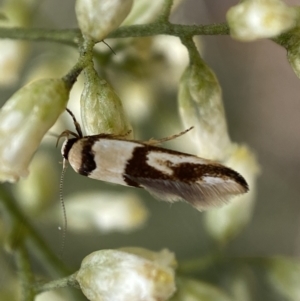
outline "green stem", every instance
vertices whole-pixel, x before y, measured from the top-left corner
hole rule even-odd
[[[69,29],[63,30],[45,29],[23,28],[18,28],[0,27],[0,38],[5,38],[21,40],[40,41],[49,41],[56,42],[73,46],[76,46],[81,35],[79,29]]]
[[[180,38],[183,45],[185,45],[186,49],[188,50],[189,56],[190,64],[197,65],[198,65],[198,67],[202,68],[206,65],[201,57],[199,52],[193,39],[193,37],[189,36],[183,36]]]
[[[80,289],[80,287],[76,279],[76,273],[73,274],[67,277],[52,281],[42,284],[36,284],[35,286],[35,290],[37,293],[41,293],[47,291],[49,291],[55,289],[69,287],[73,287],[79,289]]]
[[[70,272],[56,255],[50,250],[48,246],[38,233],[35,230],[17,206],[15,200],[6,190],[2,184],[0,187],[0,201],[5,207],[13,222],[21,224],[23,228],[27,235],[26,237],[32,245],[32,249],[40,259],[44,263],[49,272],[53,275],[65,276],[70,273]]]
[[[219,24],[201,25],[190,25],[172,24],[168,22],[164,23],[160,22],[138,25],[127,26],[121,27],[109,34],[107,38],[117,38],[140,37],[159,35],[187,36],[202,35],[229,35],[229,29],[226,23]],[[49,41],[67,44],[74,46],[78,45],[81,35],[79,29],[54,30],[50,29],[19,28],[14,28],[0,27],[0,39],[5,38],[22,40],[41,41]]]
[[[77,79],[78,75],[80,74],[83,69],[89,65],[93,65],[93,48],[95,44],[91,39],[81,37],[79,41],[79,58],[77,62],[73,67],[63,78],[63,79],[67,85],[71,88]]]
[[[188,36],[201,35],[229,35],[229,27],[224,23],[219,24],[203,25],[189,25],[173,24],[168,22],[164,23],[160,23],[156,22],[156,23],[137,25],[128,26],[119,28],[110,34],[109,34],[107,38],[115,38],[138,37],[142,37],[158,35],[171,35],[180,37],[184,35]]]
[[[173,5],[173,0],[164,0],[164,5],[162,9],[162,11],[159,17],[158,18],[157,22],[169,22],[169,18],[171,13],[171,9]]]
[[[16,261],[18,269],[19,278],[21,282],[22,289],[21,293],[22,301],[34,301],[35,295],[35,290],[33,289],[34,277],[31,270],[30,261],[28,253],[23,241],[18,245],[18,247],[15,252],[16,257]]]

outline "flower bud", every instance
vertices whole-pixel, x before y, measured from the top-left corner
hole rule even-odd
[[[28,42],[5,39],[0,39],[0,54],[1,52],[0,61],[0,85],[12,85],[19,79],[20,71],[22,68],[29,51],[29,46]],[[15,0],[13,1],[4,1],[0,8],[2,18],[0,18],[0,27],[22,27],[27,26],[29,22],[33,4],[26,0]]]
[[[127,26],[135,24],[144,24],[152,22],[154,22],[161,12],[165,4],[165,0],[151,0],[153,1],[145,0],[137,0],[139,1],[134,1],[133,7],[128,16],[122,24],[122,26]],[[172,11],[174,11],[178,5],[183,1],[181,0],[175,0],[172,6]]]
[[[172,296],[176,289],[174,271],[171,267],[158,260],[151,260],[147,258],[149,253],[146,251],[146,258],[140,255],[144,252],[140,251],[136,256],[132,251],[128,252],[121,250],[103,250],[92,253],[85,257],[77,274],[76,278],[79,283],[83,293],[91,301],[109,300],[128,301],[162,301],[166,300]],[[164,251],[163,258],[167,254]]]
[[[85,80],[84,87],[81,98],[81,115],[83,126],[87,135],[94,135],[102,133],[125,136],[129,138],[133,136],[131,125],[129,124],[120,99],[112,87],[103,79],[99,78],[93,67],[88,67],[85,71]]]
[[[88,231],[98,231],[103,233],[107,233],[115,231],[128,233],[142,226],[145,222],[147,220],[148,214],[147,210],[140,199],[136,195],[129,193],[119,193],[90,192],[86,193],[78,193],[65,199],[68,209],[68,229],[75,231],[79,231],[83,232]],[[58,218],[61,219],[61,208],[58,208]]]
[[[89,37],[97,42],[103,40],[109,33],[117,28],[123,21],[129,13],[133,4],[133,0],[77,0],[75,6],[75,10],[79,27],[84,35]]]
[[[190,133],[199,150],[199,156],[209,159],[218,160],[222,161],[226,157],[231,148],[231,143],[228,132],[223,105],[221,88],[215,75],[209,67],[203,63],[189,65],[185,71],[180,81],[178,96],[179,108],[179,112],[183,123],[186,129],[194,125],[194,129]]]
[[[50,204],[53,200],[57,201],[58,189],[59,185],[58,181],[59,175],[56,168],[58,162],[54,162],[53,156],[52,156],[44,151],[39,151],[35,156],[32,161],[30,168],[30,172],[29,176],[25,179],[21,179],[15,186],[14,193],[21,206],[28,215],[39,215],[48,208]]]
[[[285,3],[280,0],[245,0],[239,4],[230,8],[227,13],[227,21],[229,25],[232,38],[243,41],[252,41],[261,38],[270,38],[278,35],[290,29],[296,25],[297,14],[295,9],[286,5]]]
[[[205,222],[207,230],[213,238],[221,243],[224,243],[231,239],[241,232],[251,219],[253,210],[256,193],[256,184],[259,173],[259,166],[253,153],[245,146],[234,145],[232,149],[232,153],[224,163],[227,166],[242,174],[249,186],[249,192],[243,195],[234,198],[228,205],[221,208],[215,208],[205,213]]]
[[[55,122],[59,116],[65,109],[68,99],[70,87],[66,85],[62,79],[43,79],[31,83],[23,87],[19,90],[5,103],[0,112],[0,181],[6,181],[15,182],[21,177],[27,176],[28,172],[28,166],[32,158],[44,135]]]

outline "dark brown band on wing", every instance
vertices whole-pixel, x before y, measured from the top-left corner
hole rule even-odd
[[[149,152],[164,153],[169,153],[173,155],[183,156],[193,156],[170,150],[163,149],[149,145],[143,145],[143,146],[135,148],[133,152],[132,157],[128,162],[125,169],[124,180],[128,186],[140,187],[140,184],[133,180],[134,179],[143,178],[159,180],[178,181],[186,183],[192,183],[196,181],[200,181],[205,176],[227,179],[232,179],[243,187],[247,192],[248,188],[248,185],[244,178],[237,172],[218,163],[206,164],[200,164],[184,162],[183,163],[175,164],[170,161],[165,161],[162,163],[173,171],[173,175],[166,174],[147,164],[147,156]]]
[[[89,137],[84,137],[86,138],[81,139],[82,146],[82,150],[81,157],[82,155],[81,162],[81,166],[78,171],[78,173],[85,176],[89,176],[97,167],[95,160],[94,152],[93,152],[92,148],[95,142],[95,139],[89,139]]]
[[[169,179],[165,174],[158,170],[147,164],[147,155],[152,149],[152,147],[147,145],[141,145],[143,146],[134,148],[133,153],[131,159],[127,163],[125,169],[123,178],[127,185],[136,187],[140,187],[140,184],[129,178],[131,177],[136,178],[162,179],[164,178]]]

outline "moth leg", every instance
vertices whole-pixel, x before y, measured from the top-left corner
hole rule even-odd
[[[63,131],[57,138],[56,147],[57,147],[59,142],[62,137],[67,137],[67,138],[71,135],[75,137],[79,137],[77,136],[79,135],[74,132],[67,130]]]
[[[149,145],[158,145],[164,142],[172,140],[177,138],[185,134],[194,128],[193,126],[177,134],[163,138],[159,139],[154,139],[152,138],[147,141],[142,142]]]

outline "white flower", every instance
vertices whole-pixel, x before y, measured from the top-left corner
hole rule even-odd
[[[15,182],[21,177],[27,176],[28,172],[28,166],[43,137],[64,110],[68,100],[69,88],[62,79],[44,79],[29,84],[23,87],[19,90],[5,103],[0,112],[0,181],[6,181]]]
[[[252,41],[261,38],[270,38],[279,35],[295,26],[296,22],[297,14],[294,8],[288,6],[280,0],[245,0],[239,4],[230,8],[227,14],[227,19],[230,29],[230,33],[233,38],[243,41]]]
[[[176,289],[174,275],[174,269],[169,265],[174,262],[174,255],[168,251],[164,250],[154,256],[151,251],[136,248],[127,250],[103,250],[92,253],[84,258],[76,277],[85,296],[92,301],[162,301],[166,300],[172,296]]]
[[[117,28],[123,21],[129,13],[133,4],[133,0],[77,0],[75,5],[75,9],[78,23],[79,27],[84,35],[90,37],[96,42],[100,41],[106,37],[109,33]]]

